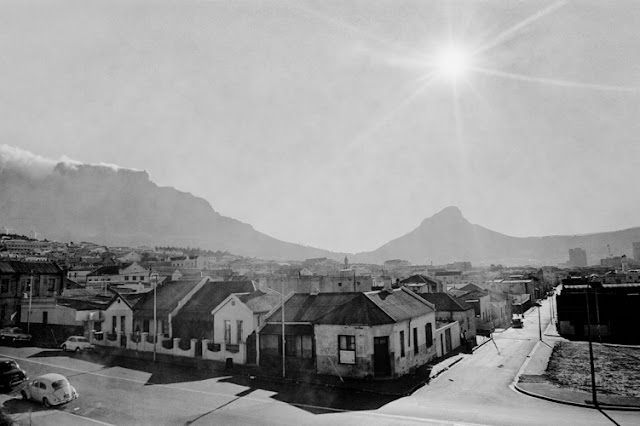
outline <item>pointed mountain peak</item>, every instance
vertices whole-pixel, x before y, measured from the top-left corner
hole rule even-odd
[[[432,216],[422,221],[422,225],[435,222],[442,224],[452,224],[457,223],[466,222],[466,220],[463,216],[459,208],[455,206],[449,206]]]

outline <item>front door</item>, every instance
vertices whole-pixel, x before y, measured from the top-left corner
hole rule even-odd
[[[446,353],[447,353],[451,352],[452,348],[452,342],[451,329],[449,328],[445,330],[445,341]]]
[[[374,375],[377,377],[382,377],[391,375],[389,348],[389,336],[383,337],[374,337]]]

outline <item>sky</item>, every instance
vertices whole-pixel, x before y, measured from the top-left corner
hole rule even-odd
[[[37,1],[5,0],[0,5],[0,143],[47,159],[110,164],[147,171],[154,182],[204,197],[219,213],[241,220],[278,239],[337,251],[354,252],[371,250],[414,229],[426,218],[453,204],[472,222],[515,237],[588,233],[640,226],[640,193],[634,185],[640,164],[640,1],[396,1],[384,0],[286,1]]]

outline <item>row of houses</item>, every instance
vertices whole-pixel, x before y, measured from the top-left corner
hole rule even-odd
[[[382,290],[370,290],[371,284],[352,273],[344,273],[324,282],[324,292],[311,284],[301,292],[288,291],[284,294],[251,280],[224,281],[207,276],[186,278],[171,276],[145,284],[144,280],[136,280],[136,286],[108,286],[108,295],[91,286],[77,288],[55,264],[43,263],[34,264],[5,262],[0,265],[1,298],[14,323],[28,323],[32,328],[57,326],[83,330],[96,344],[140,351],[154,350],[160,353],[256,365],[268,369],[285,367],[289,374],[308,373],[338,375],[342,377],[395,377],[404,375],[435,359],[454,351],[466,342],[475,340],[476,318],[474,307],[442,291],[438,281],[428,281],[409,286],[415,277],[394,289],[389,282]],[[358,288],[359,281],[364,291],[352,291]],[[121,276],[127,267],[116,272]]]

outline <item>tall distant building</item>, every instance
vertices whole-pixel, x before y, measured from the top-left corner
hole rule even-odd
[[[587,262],[586,251],[581,248],[576,248],[572,249],[569,249],[569,265],[573,267],[587,267]]]
[[[640,261],[640,242],[634,242],[632,243],[633,251],[633,256],[634,260],[639,261]]]

